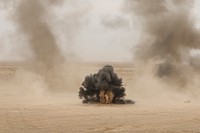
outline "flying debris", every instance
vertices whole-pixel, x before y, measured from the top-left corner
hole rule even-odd
[[[125,89],[122,84],[122,78],[119,78],[117,74],[114,71],[114,70],[113,66],[109,65],[105,65],[103,68],[98,71],[98,73],[87,75],[84,80],[79,90],[79,98],[84,100],[81,102],[86,103],[96,103],[109,104],[113,103],[118,104],[133,104],[134,102],[135,101],[123,99],[126,96],[125,91]]]

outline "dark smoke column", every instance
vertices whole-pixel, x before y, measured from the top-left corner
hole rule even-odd
[[[63,62],[64,60],[60,53],[58,46],[56,43],[55,39],[47,24],[43,21],[45,13],[46,13],[44,8],[40,1],[38,0],[22,0],[17,10],[17,21],[20,28],[24,34],[28,37],[29,43],[34,54],[34,61],[35,59],[34,66],[34,71],[44,77],[48,85],[51,89],[59,89],[60,85],[64,85],[62,84],[65,83],[60,80],[55,80],[57,79],[62,79],[58,77],[60,76],[60,73],[56,70],[59,69],[55,66],[57,66]]]
[[[188,71],[184,68],[189,67],[189,68],[194,67],[189,65],[185,67],[183,64],[189,59],[191,49],[199,49],[200,45],[200,35],[199,31],[195,28],[193,19],[191,18],[190,14],[194,1],[192,0],[126,0],[125,4],[128,8],[128,12],[134,16],[136,16],[138,21],[140,21],[142,32],[140,41],[136,48],[134,52],[135,61],[142,62],[154,61],[154,62],[158,61],[162,62],[157,64],[155,73],[157,77],[165,77],[169,79],[173,82],[175,81],[178,85],[182,86],[186,85],[188,78]]]

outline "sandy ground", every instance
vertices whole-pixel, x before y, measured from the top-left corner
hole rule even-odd
[[[154,85],[150,90],[147,89],[139,91],[135,90],[132,91],[131,86],[128,86],[127,92],[128,98],[133,99],[137,103],[132,105],[113,105],[91,104],[82,104],[80,99],[78,97],[78,89],[76,92],[72,91],[62,94],[46,94],[40,79],[37,79],[37,76],[31,76],[29,72],[18,79],[20,80],[8,80],[8,83],[3,80],[0,84],[0,133],[97,133],[105,132],[110,133],[114,132],[119,133],[123,132],[126,133],[143,133],[148,132],[167,133],[200,133],[200,106],[199,102],[185,96],[184,95],[180,97],[163,89],[156,89]],[[122,69],[121,75],[125,74],[125,81],[129,81],[127,74]],[[72,88],[76,88],[80,87],[76,85],[68,89],[73,90]]]
[[[153,103],[146,101],[136,101],[136,104],[132,105],[112,105],[90,104],[82,104],[80,99],[78,99],[76,94],[72,94],[66,97],[57,99],[56,97],[47,98],[42,100],[38,99],[34,101],[24,100],[18,100],[10,101],[5,98],[1,97],[0,112],[0,133],[75,133],[81,133],[106,132],[110,133],[115,132],[117,133],[122,132],[132,132],[136,133],[138,132],[145,133],[143,132],[172,133],[200,133],[200,105],[191,102],[173,103]]]

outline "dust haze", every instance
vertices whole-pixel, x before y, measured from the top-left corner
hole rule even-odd
[[[191,12],[196,1],[190,0],[97,0],[0,0],[0,7],[5,8],[9,8],[9,17],[6,18],[15,26],[12,36],[9,36],[12,43],[11,47],[18,53],[23,56],[24,61],[4,62],[0,62],[0,132],[12,133],[31,132],[53,133],[58,132],[70,132],[74,133],[81,132],[85,133],[104,132],[114,133],[119,132],[134,132],[138,133],[149,132],[156,132],[160,133],[173,132],[188,133],[200,132],[200,112],[199,98],[200,92],[199,59],[200,34],[199,29],[195,27],[196,21]],[[117,75],[123,79],[123,85],[126,89],[126,98],[134,100],[136,104],[130,105],[100,104],[82,104],[78,96],[79,88],[85,76],[96,72],[105,65],[112,65]],[[85,52],[90,56],[89,52],[97,54],[102,53],[102,58],[105,62],[88,62],[82,59],[80,55]],[[115,59],[112,57],[124,57],[119,59],[123,61],[127,59],[124,55],[129,55],[128,51],[132,57],[130,62],[106,62],[109,59]],[[81,42],[81,48],[77,47],[76,42]],[[66,9],[59,10],[63,5],[67,6]],[[27,47],[20,49],[21,43]],[[4,42],[0,40],[0,46],[2,42],[5,48]],[[0,52],[5,49],[0,47]],[[119,4],[121,7],[114,7]],[[93,48],[89,51],[90,45]],[[96,43],[92,46],[90,43]]]
[[[199,48],[200,39],[199,38],[200,34],[199,30],[195,27],[195,18],[191,14],[192,7],[194,6],[194,1],[186,0],[170,0],[166,1],[160,0],[154,0],[150,1],[142,0],[127,0],[124,4],[126,9],[124,11],[132,16],[139,21],[140,32],[141,32],[138,44],[133,50],[134,61],[137,71],[135,74],[135,81],[133,81],[133,87],[141,93],[154,99],[156,94],[159,93],[160,96],[155,97],[159,97],[169,99],[172,97],[177,97],[177,94],[180,94],[178,98],[182,97],[187,99],[187,96],[198,97],[199,93],[199,75],[198,66],[193,63],[195,58],[195,61],[199,61],[199,57],[194,55],[192,51],[194,50],[198,50]]]
[[[78,9],[81,11],[72,12],[67,16],[69,20],[64,26],[63,29],[64,29],[63,34],[69,36],[66,36],[66,45],[68,49],[63,53],[59,47],[59,42],[51,24],[48,20],[48,16],[53,16],[49,10],[60,6],[65,2],[61,0],[57,1],[51,0],[43,1],[35,0],[31,1],[27,0],[22,0],[15,2],[14,6],[13,21],[18,29],[18,34],[22,34],[26,39],[30,49],[33,55],[32,59],[27,60],[21,64],[15,75],[12,79],[6,79],[6,82],[2,81],[1,85],[2,91],[9,91],[9,94],[19,98],[23,95],[23,97],[36,97],[34,98],[44,97],[50,94],[65,92],[65,93],[76,90],[76,86],[78,86],[80,74],[82,72],[77,72],[76,67],[78,70],[78,64],[73,60],[77,60],[77,57],[71,51],[71,47],[73,46],[73,42],[74,36],[78,35],[80,25],[79,20],[87,11],[84,9]],[[68,0],[70,1],[64,1],[75,6],[77,6],[75,2]],[[23,52],[22,50],[17,52]],[[4,1],[1,2],[4,3]]]
[[[154,94],[160,92],[160,98],[169,99],[177,98],[182,101],[190,99],[198,98],[199,92],[199,63],[198,65],[199,57],[192,52],[199,49],[199,31],[195,26],[195,18],[190,14],[195,1],[184,0],[180,1],[172,0],[166,1],[154,0],[150,2],[143,0],[126,0],[120,3],[123,14],[131,16],[133,24],[137,24],[140,35],[136,45],[132,44],[133,67],[134,71],[133,76],[133,80],[124,82],[127,84],[127,92],[130,97],[134,98],[154,99],[158,101]],[[84,76],[89,70],[83,71],[79,66],[85,66],[76,60],[80,60],[76,54],[72,52],[74,41],[81,31],[81,28],[86,25],[80,22],[83,17],[92,7],[81,8],[73,12],[69,12],[66,16],[66,24],[62,27],[66,40],[65,44],[68,48],[63,51],[60,47],[59,37],[60,33],[56,32],[56,28],[52,23],[55,21],[49,21],[50,18],[56,18],[51,11],[55,8],[58,8],[65,3],[70,4],[76,8],[78,2],[58,0],[60,1],[51,0],[43,1],[35,0],[31,1],[25,0],[20,0],[14,4],[14,11],[12,20],[15,24],[17,28],[18,34],[23,35],[26,39],[32,55],[31,59],[26,60],[25,66],[16,71],[15,79],[5,81],[10,83],[2,84],[2,88],[11,88],[10,91],[22,93],[25,92],[31,95],[44,95],[49,93],[66,92],[76,92]],[[127,16],[120,14],[114,16],[104,15],[100,20],[101,24],[111,31],[115,31],[124,28],[128,29],[132,28]],[[10,2],[4,2],[8,4]]]
[[[132,44],[133,67],[134,71],[131,81],[124,81],[127,86],[127,92],[129,97],[136,98],[143,98],[147,100],[152,98],[156,100],[155,93],[159,92],[161,98],[169,99],[172,97],[183,98],[182,101],[192,98],[198,98],[199,92],[199,69],[198,58],[193,51],[199,49],[199,31],[195,26],[195,18],[190,14],[195,1],[184,0],[180,1],[172,0],[166,1],[154,0],[150,2],[143,0],[126,0],[121,3],[121,8],[124,15],[131,15],[133,25],[137,20],[137,24],[140,34],[136,47]],[[92,7],[81,8],[77,11],[67,13],[66,18],[66,23],[63,27],[63,35],[65,35],[67,49],[63,52],[60,46],[59,37],[60,33],[56,31],[56,27],[53,26],[54,21],[49,21],[50,18],[56,18],[51,11],[55,8],[58,8],[65,3],[70,4],[76,8],[78,2],[58,0],[60,1],[51,0],[43,1],[35,0],[31,1],[25,0],[21,0],[14,3],[13,10],[14,11],[12,20],[15,24],[17,28],[17,32],[25,37],[28,45],[32,54],[32,58],[25,61],[26,66],[18,68],[14,80],[8,80],[2,84],[2,88],[11,88],[10,91],[22,93],[30,93],[30,95],[39,95],[43,96],[44,94],[62,92],[76,92],[84,76],[89,70],[83,71],[79,66],[85,66],[76,60],[80,60],[76,54],[72,52],[74,41],[81,31],[81,29],[85,23],[80,23],[83,17]],[[122,28],[128,29],[132,28],[127,16],[120,14],[115,16],[104,15],[100,20],[101,24],[112,31],[118,30]],[[3,1],[2,3],[9,3]]]

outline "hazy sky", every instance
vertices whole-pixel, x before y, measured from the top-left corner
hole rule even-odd
[[[132,61],[132,50],[137,43],[137,39],[139,35],[139,30],[136,24],[137,21],[133,22],[130,15],[123,11],[123,0],[77,0],[72,2],[68,2],[69,0],[61,4],[55,5],[51,5],[46,7],[47,13],[45,19],[52,31],[56,38],[58,45],[65,56],[65,50],[70,50],[74,56],[75,55],[82,59],[86,60],[101,61]],[[32,58],[33,54],[29,47],[27,39],[23,34],[19,34],[20,32],[15,21],[15,9],[17,4],[16,0],[0,0],[0,60],[26,60]],[[197,21],[197,28],[200,28],[200,1],[196,0],[195,6],[192,11],[194,17]],[[67,27],[72,27],[69,31]]]

